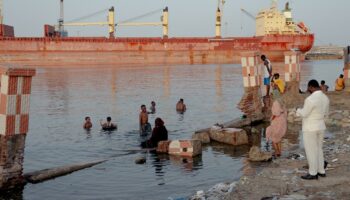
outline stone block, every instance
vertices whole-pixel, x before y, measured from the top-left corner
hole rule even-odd
[[[159,153],[168,153],[169,151],[169,146],[171,142],[170,140],[166,141],[160,141],[158,144],[156,151]]]
[[[195,133],[192,135],[192,139],[195,140],[199,140],[204,144],[210,143],[210,139],[209,134],[208,132],[201,132],[199,133]]]
[[[201,141],[197,140],[174,140],[173,142],[172,140],[169,146],[169,154],[171,155],[184,156],[193,157],[198,155],[202,153],[202,145]]]
[[[210,139],[219,142],[232,145],[241,145],[248,144],[248,136],[245,130],[241,129],[231,128],[222,128],[217,126],[213,126],[210,131]]]
[[[249,152],[249,160],[255,162],[271,161],[272,159],[272,153],[270,152],[262,152],[259,147],[255,146],[251,147],[251,148]]]

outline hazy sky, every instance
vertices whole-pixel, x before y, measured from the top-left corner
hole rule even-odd
[[[215,33],[215,13],[217,4],[217,0],[65,0],[65,20],[67,21],[99,11],[114,6],[116,11],[116,21],[124,20],[147,13],[151,11],[163,8],[169,6],[169,31],[170,37],[177,36],[213,36]],[[304,21],[316,35],[316,44],[321,44],[350,45],[350,28],[348,18],[348,14],[350,6],[350,0],[290,0],[294,15],[295,21]],[[56,24],[59,16],[59,0],[3,0],[4,8],[4,23],[15,26],[15,34],[18,36],[43,36],[43,24]],[[244,8],[255,15],[260,10],[267,7],[271,4],[271,0],[227,0],[224,8],[223,27],[223,36],[252,36],[255,32],[255,21],[240,12],[240,8]],[[117,36],[134,36],[161,37],[162,33],[161,27],[122,27],[117,29]],[[107,27],[99,26],[93,27],[67,27],[70,36],[74,36],[78,35],[83,36],[108,36],[108,31]],[[161,10],[157,14],[138,20],[146,22],[155,21],[160,22]],[[106,20],[107,12],[86,20],[84,20],[90,22],[102,21]],[[279,8],[282,9],[287,0],[279,0]]]

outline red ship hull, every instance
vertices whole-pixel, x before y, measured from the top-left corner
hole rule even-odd
[[[284,57],[283,53],[292,49],[299,49],[303,54],[312,48],[314,41],[314,34],[308,35],[272,35],[260,37],[224,38],[170,38],[166,39],[160,38],[115,38],[115,39],[92,37],[94,38],[80,37],[56,38],[45,37],[39,38],[15,37],[4,37],[0,38],[0,62],[5,63],[11,63],[29,66],[66,66],[89,65],[159,65],[182,64],[203,64],[240,63],[240,53],[244,51],[259,51],[263,54],[265,54],[273,61],[283,61]]]

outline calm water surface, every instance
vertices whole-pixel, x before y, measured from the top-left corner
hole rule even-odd
[[[198,190],[205,190],[217,183],[236,180],[250,169],[244,156],[250,147],[241,147],[235,148],[216,144],[204,147],[202,156],[194,159],[187,159],[165,156],[158,156],[152,153],[132,151],[139,148],[140,138],[138,134],[138,116],[140,104],[146,104],[148,108],[153,99],[157,104],[157,113],[149,116],[153,127],[156,116],[163,118],[171,139],[188,139],[196,129],[206,128],[217,122],[224,122],[242,115],[236,107],[243,93],[241,71],[240,65],[188,65],[183,66],[131,67],[102,67],[51,69],[38,69],[36,76],[33,80],[30,116],[30,130],[27,136],[24,165],[25,172],[75,163],[91,161],[103,158],[110,158],[108,162],[36,185],[29,184],[17,195],[24,199],[162,199],[186,197]],[[302,90],[309,78],[325,79],[330,88],[334,88],[334,80],[341,73],[342,61],[315,61],[302,63]],[[110,133],[100,132],[99,120],[105,118],[110,115],[119,127],[118,131]],[[183,115],[175,113],[175,105],[179,98],[184,98],[188,111]],[[91,116],[94,127],[87,133],[82,127],[84,116]],[[135,165],[134,160],[139,156],[146,156],[147,162],[143,165]],[[281,71],[283,64],[274,64],[276,71]]]

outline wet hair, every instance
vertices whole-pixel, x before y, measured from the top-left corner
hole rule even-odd
[[[140,108],[146,107],[144,104],[140,106],[142,107]]]
[[[278,79],[280,77],[279,73],[275,73],[274,76],[274,78]]]
[[[155,126],[159,127],[160,126],[164,126],[164,121],[160,118],[156,118],[155,121]]]
[[[339,77],[342,78],[345,76],[342,74],[341,73]]]
[[[261,58],[264,62],[266,58],[266,56],[265,55],[261,55]]]
[[[308,83],[308,87],[319,88],[320,88],[319,84],[317,80],[313,79],[314,80],[310,80]]]
[[[153,102],[152,100],[151,104],[155,104],[154,100]]]
[[[321,85],[324,85],[325,83],[325,81],[323,80],[321,80]]]
[[[181,97],[180,101],[183,102],[184,101]]]
[[[88,116],[86,116],[85,119],[86,120],[90,119],[90,117]]]
[[[107,121],[110,122],[111,121],[111,117],[107,117]]]

